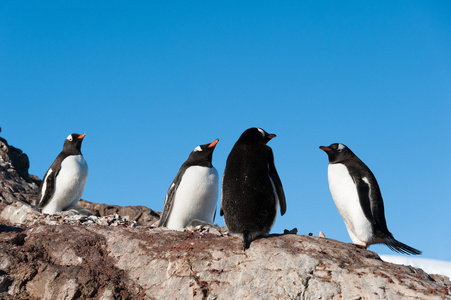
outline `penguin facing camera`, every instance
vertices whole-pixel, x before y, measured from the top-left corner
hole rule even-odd
[[[401,242],[397,241],[389,231],[385,220],[383,199],[377,181],[370,169],[345,145],[339,143],[335,143],[328,146],[320,146],[320,149],[326,152],[329,158],[328,177],[330,192],[338,210],[344,221],[350,237],[354,244],[366,248],[371,245],[381,243],[386,245],[393,251],[406,254],[418,255],[422,252]]]
[[[176,230],[182,229],[190,225],[205,224],[213,224],[215,217],[218,195],[218,191],[219,179],[217,170],[212,166],[212,156],[219,139],[217,139],[211,143],[198,146],[191,152],[187,160],[183,163],[171,185],[167,193],[163,209],[158,226]]]
[[[63,149],[56,158],[46,173],[39,188],[39,197],[36,201],[36,207],[43,213],[52,214],[67,210],[77,211],[86,214],[92,214],[88,211],[76,206],[80,199],[84,191],[88,175],[88,166],[81,152],[81,144],[86,134],[79,134],[73,133],[68,136],[64,142]]]
[[[275,221],[277,213],[277,207],[280,206],[281,216],[286,212],[286,202],[282,184],[275,167],[272,149],[266,145],[276,134],[269,134],[261,128],[250,128],[244,131],[233,147],[227,159],[223,177],[221,206],[220,215],[223,216],[230,233],[239,236],[242,240],[244,249],[249,248],[251,242],[260,236],[267,236]]]

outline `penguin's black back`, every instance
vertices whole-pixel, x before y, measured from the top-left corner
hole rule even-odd
[[[356,156],[355,155],[344,162],[345,166],[347,167],[350,174],[357,182],[362,180],[366,177],[371,186],[371,189],[365,190],[364,193],[371,193],[370,198],[373,200],[369,202],[371,213],[376,223],[372,223],[373,230],[375,234],[382,233],[382,236],[387,235],[391,235],[387,227],[385,216],[383,198],[377,181],[374,175],[367,165]]]
[[[222,211],[226,211],[226,222],[228,227],[231,232],[241,233],[245,231],[260,231],[267,228],[268,232],[276,216],[276,200],[268,172],[269,161],[273,160],[273,154],[270,147],[261,142],[253,141],[240,141],[239,139],[232,149],[228,157],[223,179],[223,194]]]

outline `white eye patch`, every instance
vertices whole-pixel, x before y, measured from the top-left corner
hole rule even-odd
[[[201,147],[199,146],[197,146],[193,151],[195,152],[202,151]]]
[[[72,134],[70,134],[66,139],[70,141],[74,140],[73,139]]]
[[[265,133],[263,129],[259,128],[257,128],[260,133],[261,133],[263,138],[265,137]]]
[[[346,147],[342,144],[338,144],[338,150],[340,151],[344,149]]]

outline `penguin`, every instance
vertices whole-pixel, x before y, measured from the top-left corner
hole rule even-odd
[[[227,159],[222,184],[222,194],[220,214],[224,219],[230,233],[241,238],[244,250],[250,247],[250,243],[258,237],[267,236],[275,221],[279,205],[281,216],[286,213],[286,201],[283,187],[275,166],[273,152],[267,144],[276,134],[269,134],[263,129],[254,127],[244,131],[233,147]]]
[[[79,201],[83,193],[86,183],[88,175],[88,166],[81,152],[81,144],[86,134],[79,134],[73,133],[68,136],[64,142],[63,149],[56,158],[46,173],[39,188],[39,197],[36,202],[36,207],[43,213],[54,214],[75,206]]]
[[[167,192],[163,209],[158,226],[159,227],[166,227],[170,229],[179,230],[194,224],[212,224],[215,218],[218,195],[219,178],[217,170],[212,164],[212,156],[219,139],[217,139],[211,143],[197,146],[190,154],[187,160],[183,163],[171,185]]]
[[[353,243],[366,249],[369,245],[381,243],[386,245],[395,252],[414,255],[418,255],[422,252],[413,248],[395,239],[388,229],[385,218],[383,201],[380,189],[375,177],[367,165],[356,156],[345,144],[335,143],[328,146],[320,146],[320,149],[326,152],[329,158],[328,175],[329,186],[332,197],[340,214],[343,219],[351,239]]]

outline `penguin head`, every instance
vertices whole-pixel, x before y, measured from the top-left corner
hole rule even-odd
[[[243,132],[238,141],[241,142],[261,142],[265,144],[271,140],[273,138],[277,136],[274,134],[269,134],[264,130],[261,128],[252,127],[254,128],[250,128]]]
[[[81,154],[81,146],[83,139],[84,138],[86,134],[80,134],[74,133],[69,135],[66,139],[64,143],[63,150],[63,152],[66,152],[70,154]]]
[[[340,143],[334,143],[329,146],[320,146],[319,148],[327,153],[329,160],[330,163],[335,163],[340,162],[345,160],[349,157],[355,156],[353,152],[345,145]]]
[[[187,164],[192,165],[198,165],[203,166],[212,167],[212,158],[213,152],[219,140],[220,139],[217,139],[210,143],[197,146],[191,153],[186,162]]]

